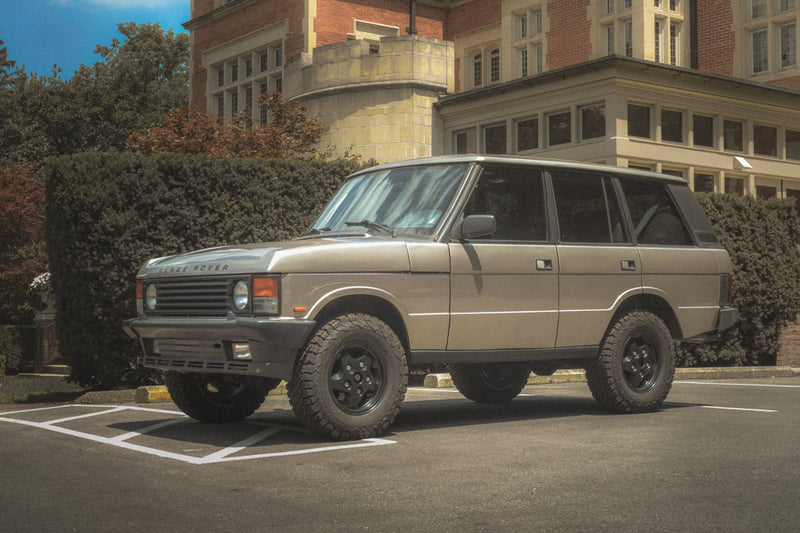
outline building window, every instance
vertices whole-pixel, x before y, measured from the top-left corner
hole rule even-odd
[[[495,49],[490,52],[490,82],[494,83],[500,81],[500,49]]]
[[[224,68],[218,68],[217,71],[217,86],[220,87],[224,86],[225,82],[225,72]]]
[[[264,125],[269,124],[269,111],[267,107],[259,105],[259,124]],[[263,94],[269,91],[268,82],[264,81],[259,84],[259,94]]]
[[[796,0],[780,0],[779,3],[779,7],[781,12],[785,12],[787,11],[794,10],[796,6]]]
[[[565,144],[572,142],[571,131],[571,111],[551,114],[547,116],[548,132],[548,142],[550,146]]]
[[[651,107],[633,104],[628,104],[627,108],[628,112],[628,135],[634,137],[651,138],[651,129],[650,125],[651,121],[650,114],[650,108]]]
[[[752,32],[752,69],[753,73],[765,72],[769,69],[768,60],[768,37],[767,30],[760,31]]]
[[[775,198],[777,195],[777,188],[772,186],[756,185],[756,196],[759,198],[766,199]]]
[[[533,45],[533,62],[534,60],[533,68],[533,72],[537,74],[541,73],[543,70],[542,49],[542,45]]]
[[[216,97],[217,105],[217,115],[220,116],[224,116],[225,112],[225,99],[224,94],[221,94]]]
[[[274,61],[274,68],[278,68],[282,67],[283,63],[283,51],[282,46],[278,46],[273,49]]]
[[[231,100],[231,115],[233,116],[237,114],[239,110],[238,103],[238,90],[234,90],[230,92]]]
[[[724,149],[727,151],[732,151],[743,152],[743,123],[739,121],[728,120],[724,120],[723,127]]]
[[[669,10],[672,12],[677,12],[678,10],[678,4],[677,0],[669,0]]]
[[[662,34],[662,29],[661,31],[662,23],[657,19],[654,23],[654,60],[657,62],[661,62]]]
[[[539,121],[537,117],[533,119],[524,120],[517,123],[517,151],[523,151],[535,149],[539,148]]]
[[[626,11],[627,10],[632,8],[632,0],[623,0],[623,7]]]
[[[604,27],[604,31],[606,36],[606,49],[607,55],[615,55],[615,38],[614,25],[610,24]]]
[[[505,154],[507,146],[506,143],[506,124],[499,124],[501,125],[488,126],[484,128],[484,152],[488,154]]]
[[[754,19],[762,18],[767,16],[767,0],[751,0],[751,18]]]
[[[530,9],[516,15],[517,21],[517,27],[515,37],[514,50],[516,65],[514,75],[522,77],[542,72],[541,49],[543,38],[543,9],[538,8]],[[500,49],[491,51],[489,70],[489,75],[492,82],[500,81]]]
[[[694,192],[713,193],[714,191],[714,176],[710,174],[695,174],[694,179]]]
[[[633,40],[632,21],[628,20],[623,23],[624,37],[624,52],[625,56],[629,57],[633,57]]]
[[[597,105],[584,107],[580,109],[581,125],[581,139],[584,140],[601,137],[605,137],[606,132],[605,105]]]
[[[786,159],[800,160],[800,131],[786,129],[785,133]]]
[[[797,63],[796,57],[797,52],[796,47],[796,23],[781,26],[780,31],[780,42],[781,68],[794,67]]]
[[[606,0],[605,5],[606,10],[605,11],[606,14],[613,14],[615,11],[615,6],[616,0]]]
[[[741,196],[744,194],[744,180],[740,178],[730,177],[725,177],[724,184],[724,192],[729,194],[733,194]]]
[[[249,58],[245,60],[245,78],[249,78],[252,74],[253,70],[252,58]]]
[[[269,54],[266,52],[262,52],[264,53],[260,53],[259,57],[260,65],[260,71],[265,72],[270,69],[269,68]]]
[[[683,126],[682,121],[683,113],[679,111],[663,109],[661,111],[661,137],[662,141],[683,143]]]
[[[715,146],[714,125],[714,118],[710,116],[698,115],[693,115],[693,144],[696,146],[713,147]]]
[[[455,148],[457,154],[477,153],[475,128],[455,133]]]
[[[670,23],[669,44],[669,65],[677,65],[678,60],[679,24]]]
[[[662,0],[653,0],[653,4],[655,9],[662,9]]]
[[[482,70],[483,66],[482,59],[482,54],[478,53],[473,56],[473,86],[478,87],[482,85]]]
[[[528,37],[528,17],[526,12],[525,14],[517,15],[517,40],[524,39]]]
[[[753,128],[754,153],[760,155],[773,156],[777,156],[777,128],[773,127],[755,124]]]
[[[526,77],[528,74],[528,52],[527,48],[523,48],[518,51],[519,55],[519,68],[521,77]]]
[[[231,64],[231,82],[235,82],[238,81],[238,61],[237,61]]]

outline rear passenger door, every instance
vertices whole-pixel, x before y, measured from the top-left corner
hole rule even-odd
[[[556,347],[581,346],[594,346],[600,343],[614,311],[620,299],[641,290],[642,281],[639,255],[629,236],[614,180],[611,176],[591,172],[563,169],[554,169],[550,171],[556,208],[559,243],[558,252],[560,269],[559,307],[560,313]]]
[[[528,166],[486,165],[464,209],[463,215],[493,215],[497,223],[496,233],[491,237],[451,243],[451,325],[447,349],[452,350],[475,350],[531,348],[553,348],[558,318],[558,260],[554,244],[549,242],[544,177],[540,168]]]

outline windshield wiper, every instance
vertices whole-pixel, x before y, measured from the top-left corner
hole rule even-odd
[[[330,227],[324,227],[322,228],[311,228],[311,229],[307,231],[306,235],[316,235],[332,231]]]
[[[382,231],[391,234],[392,238],[396,237],[395,231],[390,227],[386,225],[367,220],[362,220],[360,221],[346,221],[344,225],[351,226],[359,226]]]

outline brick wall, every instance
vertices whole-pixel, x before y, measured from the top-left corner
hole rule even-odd
[[[790,366],[794,368],[800,368],[800,321],[788,324],[782,333],[779,342],[779,348],[777,358],[777,366]]]
[[[732,2],[728,0],[705,0],[697,2],[698,50],[698,69],[732,77],[734,72],[735,50],[735,37],[733,27],[733,19]]]
[[[547,41],[547,49],[546,66],[549,71],[589,60],[592,52],[591,31],[591,22],[588,15],[590,0],[573,0],[568,2],[550,2],[547,7],[547,15],[549,19],[550,28],[546,35]]]
[[[348,33],[353,33],[353,23],[356,19],[400,28],[400,35],[405,35],[410,21],[408,0],[325,0],[318,3],[314,27],[317,39],[317,47],[346,41]],[[416,26],[419,36],[428,38],[443,39],[446,16],[446,11],[441,8],[417,4]]]
[[[445,39],[453,41],[458,34],[478,28],[501,22],[502,12],[502,4],[501,0],[472,0],[474,1],[464,3],[452,8],[447,19],[447,25],[445,31]]]

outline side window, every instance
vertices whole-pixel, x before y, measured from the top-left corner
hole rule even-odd
[[[542,175],[539,169],[534,168],[503,166],[487,166],[483,171],[473,192],[465,208],[464,216],[476,214],[494,215],[497,223],[497,230],[492,239],[508,241],[547,241],[546,217]]]
[[[635,237],[640,244],[670,245],[693,245],[694,243],[681,218],[673,200],[666,187],[663,183],[632,179],[622,179],[621,183],[624,195],[631,215]]]
[[[559,170],[554,170],[552,174],[559,228],[560,241],[574,243],[629,243],[618,202],[609,177],[585,173]]]

